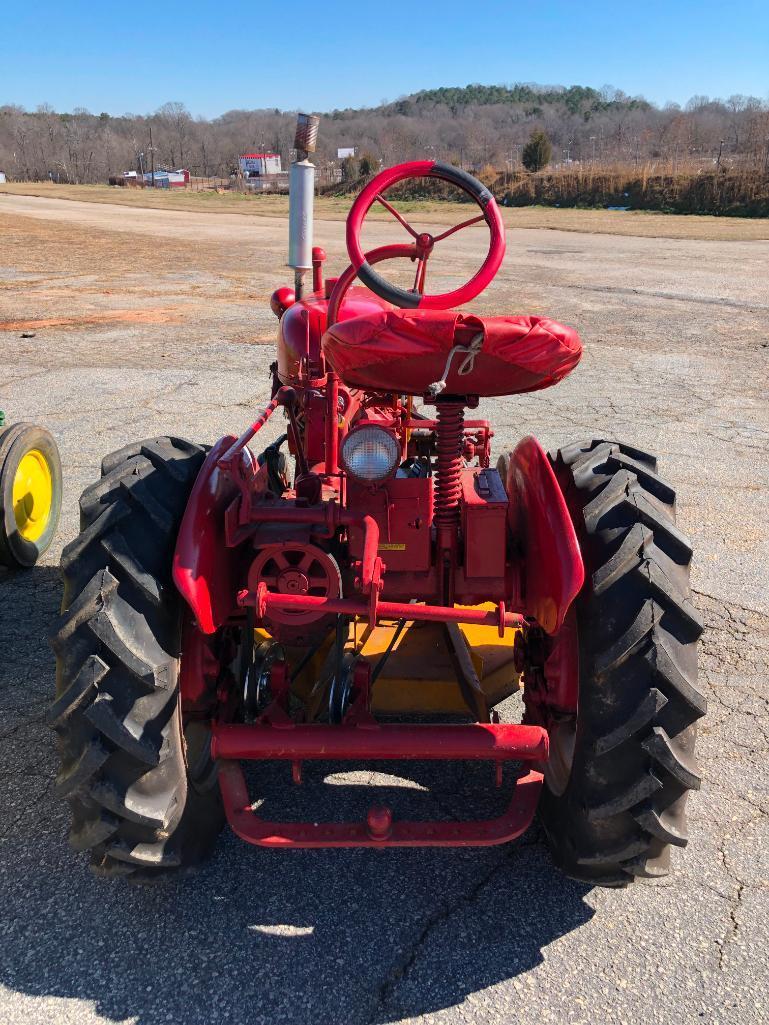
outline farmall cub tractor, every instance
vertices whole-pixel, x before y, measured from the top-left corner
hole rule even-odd
[[[696,642],[702,627],[689,592],[690,545],[675,524],[675,495],[650,454],[612,440],[577,441],[548,456],[532,436],[492,465],[490,422],[472,417],[481,400],[554,386],[577,366],[582,348],[576,331],[546,318],[455,312],[489,285],[504,258],[505,234],[498,206],[488,190],[466,172],[432,160],[404,164],[379,173],[356,198],[346,222],[349,265],[338,277],[322,281],[322,250],[311,250],[313,119],[304,119],[292,171],[290,264],[297,269],[295,289],[280,288],[271,299],[279,324],[272,402],[239,437],[226,436],[210,449],[172,436],[130,444],[102,460],[102,477],[81,496],[81,533],[63,552],[64,608],[53,638],[59,672],[52,720],[60,740],[61,766],[56,786],[72,808],[71,842],[101,874],[144,878],[195,864],[209,854],[225,821],[244,841],[271,848],[491,845],[522,835],[538,809],[556,863],[572,877],[611,886],[667,872],[670,847],[687,844],[684,808],[689,791],[700,785],[693,753],[696,721],[706,708],[696,684]],[[507,787],[497,816],[434,821],[409,820],[388,804],[377,804],[357,821],[268,820],[259,814],[259,764],[285,762],[286,790],[301,782],[305,763],[487,761],[489,788]],[[435,234],[415,231],[385,193],[398,183],[427,177],[452,185],[477,207],[461,224]],[[427,292],[428,269],[448,235],[475,223],[488,229],[488,253],[473,279],[444,295]],[[401,223],[408,241],[363,252],[360,227],[375,203]],[[250,448],[267,420],[278,412],[286,419],[286,433],[256,457]],[[395,258],[413,260],[414,288],[395,287],[378,265]],[[501,722],[495,707],[522,686],[522,722]],[[312,290],[302,296],[303,275],[312,268]]]

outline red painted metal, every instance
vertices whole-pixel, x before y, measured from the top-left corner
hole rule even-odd
[[[222,470],[233,470],[241,456],[246,450],[248,444],[271,417],[275,411],[293,392],[287,388],[281,388],[262,413],[237,439],[233,439],[233,443],[219,457],[218,464]]]
[[[283,286],[275,290],[272,294],[270,300],[271,309],[279,321],[286,310],[295,303],[296,299],[295,291],[289,287]]]
[[[433,477],[391,477],[382,482],[375,490],[351,478],[347,482],[347,500],[349,508],[365,510],[375,519],[379,527],[379,550],[387,568],[385,580],[397,584],[403,574],[426,573],[430,570],[433,558],[432,529],[433,517]],[[350,525],[348,536],[350,556],[362,560],[365,537],[359,525]],[[419,584],[412,587],[407,593],[418,594],[427,601],[432,596],[424,591],[425,580]]]
[[[548,754],[547,732],[538,726],[478,723],[464,725],[378,724],[371,722],[361,725],[326,725],[316,724],[275,726],[271,725],[212,724],[212,757],[226,759],[275,760],[501,760],[546,761]]]
[[[366,822],[366,828],[372,840],[380,842],[388,840],[392,836],[393,818],[391,810],[385,806],[372,806],[367,815]]]
[[[329,302],[326,298],[324,292],[319,292],[305,297],[287,308],[280,321],[277,346],[277,375],[281,383],[297,387],[321,387],[325,381],[326,368],[321,349],[321,338],[326,329]],[[366,316],[391,307],[367,289],[357,287],[350,290],[338,319],[345,320],[350,317]]]
[[[375,518],[363,512],[357,515],[341,508],[336,502],[327,502],[313,506],[301,507],[286,502],[279,505],[256,505],[252,508],[251,517],[253,522],[263,521],[273,523],[323,525],[326,529],[327,536],[331,537],[341,525],[362,525],[364,535],[361,574],[362,591],[365,595],[370,592],[378,571],[378,561],[379,528]]]
[[[416,232],[406,220],[382,195],[388,188],[407,179],[431,177],[450,182],[463,190],[480,205],[483,219],[488,226],[490,234],[489,250],[481,267],[471,279],[460,288],[447,293],[432,295],[411,293],[401,305],[418,306],[422,309],[444,310],[470,301],[489,285],[501,265],[505,251],[505,229],[499,209],[491,194],[485,191],[480,195],[475,194],[469,178],[463,184],[461,176],[435,161],[413,161],[384,170],[365,187],[354,202],[347,219],[346,234],[347,247],[351,262],[358,272],[367,261],[360,240],[364,219],[372,206],[377,202],[388,210],[410,234],[420,249],[420,259],[426,259],[437,239],[429,234]],[[438,239],[474,222],[473,219],[456,226]]]
[[[254,606],[260,618],[269,615],[271,610],[315,610],[349,616],[371,617],[373,611],[375,619],[403,619],[410,621],[442,622],[495,627],[503,634],[505,629],[521,627],[525,621],[521,614],[506,611],[504,603],[500,603],[495,611],[485,611],[481,609],[406,603],[376,600],[368,601],[357,599],[330,599],[305,595],[274,594],[269,592],[264,584],[260,584],[256,591],[241,590],[237,598],[239,606]],[[377,597],[377,590],[372,588],[372,599]]]
[[[214,633],[232,613],[243,560],[240,548],[227,548],[225,536],[225,510],[238,494],[238,486],[220,467],[220,461],[234,449],[237,443],[233,436],[224,436],[209,452],[194,484],[179,530],[173,560],[173,581],[189,606],[201,630],[207,634]],[[237,450],[237,464],[245,482],[254,482],[257,476],[257,469],[248,448],[242,447]]]
[[[334,371],[330,370],[327,376],[326,389],[326,401],[325,472],[327,477],[331,477],[337,473],[339,468],[339,392],[338,377]]]
[[[522,548],[521,572],[523,580],[522,593],[525,609],[549,635],[557,633],[571,604],[583,586],[585,577],[583,560],[572,521],[562,493],[546,454],[535,438],[525,437],[511,455],[507,487],[510,500],[508,518],[511,533]]]
[[[506,562],[508,501],[504,487],[496,471],[480,467],[462,469],[461,476],[462,491],[460,505],[462,516],[461,528],[464,545],[464,568],[467,577],[483,580],[497,578]]]
[[[339,312],[341,306],[348,291],[355,281],[357,274],[356,269],[351,263],[336,280],[329,298],[327,322],[327,327],[333,325],[340,319]],[[365,256],[368,263],[373,265],[386,260],[400,258],[416,259],[417,255],[416,246],[409,244],[394,244],[379,247],[366,253]]]
[[[211,695],[211,682],[217,679],[221,669],[220,663],[211,649],[210,637],[203,634],[189,615],[184,616],[182,639],[182,650],[185,656],[180,660],[179,679],[179,689],[183,710],[187,712],[205,710],[210,703]]]
[[[561,628],[552,638],[550,649],[546,655],[543,672],[547,706],[556,715],[564,713],[576,714],[578,705],[579,685],[579,639],[575,606],[572,605],[564,618]]]
[[[326,388],[325,473],[328,478],[339,471],[339,431],[338,427],[339,411],[339,394],[338,377],[332,368],[327,377]],[[336,280],[328,301],[326,327],[335,323],[340,319],[340,309],[349,289],[355,280],[357,272],[351,264]],[[370,264],[375,264],[387,259],[398,258],[415,258],[415,247],[408,245],[381,246],[365,255]],[[345,308],[345,317],[352,313],[352,308]]]
[[[395,819],[390,809],[378,807],[370,810],[365,821],[356,823],[282,822],[266,821],[254,813],[243,773],[237,761],[219,761],[219,783],[229,824],[235,833],[247,842],[260,846],[285,849],[331,847],[409,847],[486,846],[504,843],[516,838],[527,830],[535,813],[543,778],[542,773],[532,770],[516,781],[509,807],[502,815],[494,819],[463,822],[408,821]]]
[[[263,547],[250,566],[247,585],[254,590],[262,582],[275,593],[302,594],[311,593],[336,599],[340,593],[339,567],[328,553],[314,545],[300,541],[283,541]],[[316,610],[289,610],[273,609],[264,624],[274,638],[283,644],[309,644],[321,641],[333,623],[328,621],[325,614]]]
[[[313,292],[320,293],[324,292],[323,271],[323,264],[327,258],[327,254],[323,248],[317,246],[312,249],[313,288]]]

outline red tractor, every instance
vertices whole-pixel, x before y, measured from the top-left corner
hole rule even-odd
[[[99,873],[140,878],[195,864],[209,854],[225,821],[246,842],[272,848],[488,845],[509,841],[525,832],[538,808],[556,863],[572,877],[612,886],[667,872],[670,846],[687,844],[684,805],[700,781],[693,753],[697,721],[706,705],[696,686],[696,642],[703,628],[689,592],[690,545],[675,524],[675,491],[658,475],[655,457],[612,439],[576,442],[549,456],[531,436],[492,466],[490,422],[466,417],[485,397],[514,395],[554,385],[577,366],[582,348],[575,330],[536,315],[484,317],[454,310],[487,287],[503,260],[506,232],[493,195],[469,174],[437,161],[419,161],[384,170],[356,198],[347,221],[348,268],[323,281],[323,251],[311,248],[311,138],[304,136],[292,174],[291,263],[297,270],[294,290],[280,287],[271,298],[279,322],[272,402],[239,437],[226,436],[210,449],[172,436],[134,443],[103,459],[101,478],[81,496],[81,533],[63,553],[64,609],[52,639],[59,673],[51,718],[60,740],[61,768],[55,787],[72,809],[71,841]],[[388,805],[375,805],[358,821],[268,821],[255,810],[242,762],[286,762],[297,785],[306,762],[486,760],[490,786],[509,786],[509,801],[497,817],[444,821],[407,821]],[[436,235],[415,231],[384,193],[398,183],[427,177],[455,187],[478,207],[473,216]],[[445,295],[425,292],[427,265],[447,235],[476,223],[489,229],[489,253],[473,279]],[[360,239],[364,216],[377,202],[410,234],[410,241],[363,252]],[[414,261],[414,288],[397,288],[372,267],[396,257]],[[255,457],[249,448],[270,416],[285,416],[285,434]],[[502,722],[495,708],[523,685],[522,723]],[[312,269],[312,289],[303,295],[304,275]]]

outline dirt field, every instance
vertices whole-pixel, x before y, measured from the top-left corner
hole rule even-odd
[[[769,699],[769,541],[765,524],[769,494],[769,240],[729,240],[744,222],[618,214],[623,225],[707,221],[700,234],[720,241],[598,233],[597,219],[576,211],[509,211],[508,257],[496,282],[472,307],[482,312],[543,312],[579,327],[586,348],[573,376],[550,392],[483,403],[480,412],[494,422],[497,453],[531,431],[549,447],[585,437],[618,437],[655,452],[679,494],[679,524],[693,538],[695,600],[706,620],[700,676],[711,706],[699,740],[704,789],[690,800],[690,846],[674,853],[674,874],[659,885],[638,884],[626,891],[591,890],[554,872],[537,828],[509,847],[453,851],[260,853],[225,835],[212,862],[199,874],[151,891],[97,882],[66,845],[64,810],[48,796],[56,763],[43,715],[54,689],[52,657],[44,639],[60,600],[56,565],[62,545],[77,532],[77,495],[96,476],[101,455],[137,438],[168,432],[206,442],[242,428],[266,399],[275,323],[267,302],[271,289],[289,280],[283,219],[222,211],[156,209],[7,194],[0,195],[0,406],[14,419],[46,423],[60,439],[65,473],[65,505],[58,544],[40,566],[27,575],[0,574],[0,705],[4,743],[0,751],[0,868],[4,897],[0,920],[0,1019],[1,1023],[274,1024],[305,1025],[619,1023],[742,1025],[765,1022],[769,975]],[[442,291],[468,277],[483,256],[484,234],[473,229],[432,279]],[[461,811],[463,781],[456,772],[431,772],[424,798]],[[335,273],[344,263],[343,227],[335,212],[315,229]],[[380,221],[370,232],[372,245],[399,240],[399,227]],[[333,815],[336,787],[318,787],[321,815]],[[561,229],[515,220],[519,215],[564,217]],[[367,773],[348,773],[350,788],[366,788]],[[266,795],[276,802],[286,782],[281,777]]]
[[[544,228],[557,230],[659,238],[744,241],[769,239],[769,219],[671,215],[642,211],[580,210],[537,206],[502,210],[508,228]],[[8,183],[0,186],[0,195],[30,196],[172,211],[224,213],[252,216],[286,217],[288,208],[288,196],[252,195],[226,192],[178,190],[150,190],[92,185],[71,186],[45,183]],[[434,224],[451,215],[455,223],[467,215],[467,207],[459,204],[401,201],[398,208],[410,212],[419,212],[425,224]],[[344,220],[350,204],[349,199],[321,197],[316,200],[316,215],[331,220]],[[390,215],[376,207],[371,213],[375,219],[386,220]]]

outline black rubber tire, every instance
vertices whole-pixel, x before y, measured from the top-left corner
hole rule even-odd
[[[76,850],[90,852],[92,867],[101,874],[148,879],[173,868],[193,866],[210,854],[224,820],[215,768],[208,757],[192,756],[190,728],[183,733],[178,690],[183,603],[171,580],[172,558],[180,520],[205,455],[204,448],[176,438],[162,437],[131,445],[104,459],[101,479],[84,491],[81,500],[81,533],[63,552],[61,565],[64,587],[62,614],[51,637],[57,663],[57,697],[50,710],[50,722],[58,734],[61,763],[55,791],[69,802],[73,814],[69,841]]]
[[[683,846],[687,843],[685,807],[689,791],[701,785],[694,757],[696,722],[706,711],[706,700],[697,687],[697,641],[702,631],[702,620],[691,602],[689,582],[691,546],[675,525],[675,493],[657,474],[656,460],[646,453],[617,442],[597,440],[562,448],[551,460],[577,530],[586,566],[586,582],[575,603],[580,645],[579,703],[572,770],[560,796],[545,785],[539,811],[556,863],[572,877],[595,884],[622,886],[636,878],[666,875],[669,869],[670,845]]]
[[[60,516],[62,496],[62,471],[59,451],[53,436],[45,429],[30,423],[17,423],[0,431],[0,564],[13,569],[31,568],[50,546],[55,536]],[[34,449],[42,453],[51,473],[52,495],[49,518],[42,535],[34,541],[28,540],[19,534],[13,504],[13,484],[19,464],[24,455]]]

